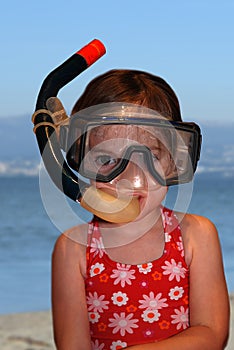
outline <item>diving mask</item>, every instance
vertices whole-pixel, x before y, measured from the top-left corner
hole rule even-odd
[[[201,139],[200,127],[194,123],[172,121],[165,118],[155,111],[140,105],[114,102],[93,106],[76,113],[71,117],[66,140],[67,150],[67,160],[70,167],[84,177],[91,180],[103,182],[111,182],[127,170],[130,164],[134,164],[136,174],[135,179],[140,178],[136,172],[148,173],[159,185],[167,186],[190,182],[193,177],[199,159]]]

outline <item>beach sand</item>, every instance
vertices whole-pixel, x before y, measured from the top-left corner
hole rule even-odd
[[[44,311],[40,312],[20,313],[16,314],[0,315],[0,350],[45,350],[56,349],[53,343],[52,326],[52,319],[50,311]]]
[[[0,315],[0,350],[45,350],[56,349],[53,342],[52,327],[52,319],[50,311],[44,311],[40,312],[23,313],[4,315]],[[229,341],[226,350],[234,350],[234,295],[230,296],[231,312],[231,328]]]

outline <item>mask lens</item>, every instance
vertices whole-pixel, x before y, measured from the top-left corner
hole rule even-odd
[[[146,126],[124,125],[104,125],[88,129],[86,136],[86,140],[84,150],[84,155],[82,163],[82,167],[83,174],[100,179],[109,178],[113,175],[118,176],[127,167],[129,162],[144,168],[144,172],[151,172],[151,175],[159,175],[165,182],[168,177],[175,176],[176,171],[173,159],[173,155],[176,137],[171,130],[167,130],[160,128]],[[139,179],[139,175],[134,175],[136,184]],[[138,153],[138,159],[136,160],[136,153]],[[136,170],[132,169],[134,174]]]
[[[175,123],[162,119],[137,119],[130,118],[122,121],[115,117],[111,117],[110,121],[106,118],[97,117],[92,123],[82,119],[82,128],[73,123],[73,129],[70,133],[75,141],[71,142],[71,147],[67,154],[68,163],[84,177],[98,181],[105,182],[109,182],[124,172],[132,158],[133,154],[137,153],[141,155],[141,164],[144,159],[144,171],[149,174],[162,185],[169,185],[188,182],[192,179],[197,163],[199,151],[199,138],[198,129],[194,128],[195,124],[183,123]],[[140,181],[139,176],[135,176],[135,184]]]

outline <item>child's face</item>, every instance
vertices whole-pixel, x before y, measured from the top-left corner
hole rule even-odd
[[[173,164],[169,150],[169,146],[167,138],[156,129],[154,133],[146,127],[131,125],[105,125],[94,128],[89,135],[89,150],[86,161],[92,168],[96,167],[96,171],[100,174],[107,175],[115,168],[124,156],[127,149],[134,145],[146,147],[152,153],[154,165],[162,176],[170,172]],[[144,156],[141,152],[133,152],[130,157],[128,164],[121,174],[108,183],[98,182],[93,183],[96,187],[105,191],[119,194],[122,193],[131,196],[136,196],[139,200],[141,211],[141,216],[146,215],[155,208],[159,207],[167,192],[167,187],[159,185],[149,172],[145,161]]]

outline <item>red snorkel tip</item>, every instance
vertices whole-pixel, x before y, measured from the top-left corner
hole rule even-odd
[[[106,51],[105,47],[101,41],[97,39],[95,39],[78,51],[75,53],[82,56],[85,60],[88,66],[90,66],[91,65],[106,53]]]

